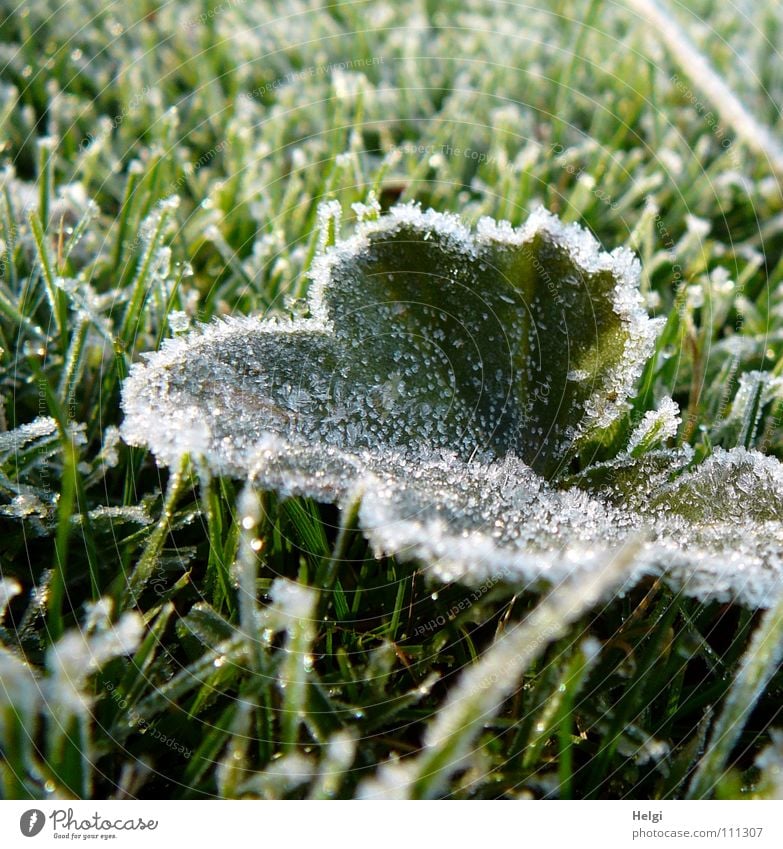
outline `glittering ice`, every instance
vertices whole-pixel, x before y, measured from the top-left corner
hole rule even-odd
[[[202,456],[215,472],[251,478],[258,487],[343,504],[360,499],[359,522],[377,553],[423,562],[433,578],[479,584],[491,577],[535,589],[596,568],[631,535],[641,540],[634,575],[663,574],[675,587],[702,599],[767,606],[781,589],[783,538],[783,474],[777,461],[748,451],[718,452],[692,471],[690,449],[656,449],[677,431],[677,404],[666,398],[636,426],[625,454],[568,479],[563,473],[574,450],[618,419],[652,349],[660,323],[648,318],[638,291],[639,262],[625,249],[606,254],[591,235],[538,209],[520,229],[484,218],[473,233],[458,217],[404,204],[381,216],[363,215],[353,236],[323,249],[313,265],[308,317],[292,319],[231,318],[168,341],[161,351],[134,366],[123,390],[123,437],[132,444],[148,445],[162,464],[174,465],[184,453]],[[334,204],[323,210],[324,245],[331,243],[340,213]]]
[[[675,436],[681,422],[679,407],[672,399],[667,397],[660,402],[657,410],[647,412],[632,433],[628,445],[628,452],[634,456],[637,452],[647,451],[652,446],[663,442]]]
[[[24,424],[13,430],[0,434],[0,455],[6,455],[23,449],[36,440],[54,437],[57,432],[57,426],[55,420],[50,417],[38,417],[28,424]]]

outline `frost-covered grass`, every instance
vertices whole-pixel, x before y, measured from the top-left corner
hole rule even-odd
[[[300,316],[310,268],[330,220],[318,222],[319,202],[338,201],[349,233],[353,206],[374,191],[384,208],[409,199],[474,223],[485,214],[520,226],[537,203],[592,230],[607,248],[629,245],[642,259],[642,290],[649,312],[666,320],[633,402],[634,456],[642,456],[662,439],[707,457],[715,447],[756,449],[783,459],[783,203],[775,161],[711,102],[701,74],[622,5],[594,0],[517,5],[498,2],[286,3],[285,14],[263,3],[53,3],[2,4],[0,110],[4,166],[0,199],[0,486],[2,493],[0,671],[0,779],[5,797],[260,796],[652,797],[781,795],[781,605],[766,613],[685,597],[652,577],[606,602],[635,543],[630,541],[611,570],[549,594],[514,591],[492,576],[479,586],[427,583],[418,564],[374,558],[352,512],[250,490],[191,462],[172,474],[118,439],[120,388],[132,363],[170,336],[218,316],[279,312]],[[783,66],[775,50],[783,24],[779,2],[712,9],[715,3],[691,2],[679,22],[748,114],[780,139]],[[672,435],[672,417],[655,418],[676,400],[683,421]]]

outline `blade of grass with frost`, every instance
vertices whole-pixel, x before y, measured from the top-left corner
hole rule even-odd
[[[628,543],[599,569],[577,582],[565,582],[553,590],[515,629],[504,634],[472,668],[468,669],[450,693],[445,704],[425,733],[424,750],[410,766],[410,785],[414,798],[429,798],[439,795],[444,789],[452,773],[460,768],[463,759],[488,720],[495,716],[503,703],[519,687],[519,678],[532,661],[542,653],[551,642],[562,637],[570,626],[601,600],[627,581],[631,564],[640,545],[639,539]]]
[[[187,471],[190,465],[189,455],[183,455],[178,469],[171,475],[160,518],[149,538],[143,552],[132,573],[124,580],[122,575],[118,576],[118,581],[122,579],[122,599],[135,599],[141,593],[152,574],[166,538],[169,532],[176,504],[181,495],[188,476]]]
[[[135,714],[137,721],[150,721],[155,715],[166,710],[196,688],[203,685],[216,670],[216,660],[221,665],[228,663],[243,664],[247,656],[247,646],[243,635],[238,634],[222,642],[210,647],[202,657],[183,669],[171,679],[156,687],[146,698],[139,702]],[[112,733],[121,743],[132,731],[125,722],[112,729]]]
[[[270,621],[276,629],[284,629],[286,634],[283,659],[277,675],[277,682],[282,694],[282,705],[280,709],[281,743],[284,751],[290,751],[296,747],[299,728],[306,714],[307,688],[313,661],[312,653],[315,636],[315,613],[318,596],[314,590],[297,583],[278,578],[273,584],[270,593],[273,600],[273,607],[270,612]]]
[[[237,798],[237,791],[249,771],[248,764],[248,750],[253,737],[252,721],[258,706],[251,701],[246,694],[240,693],[235,702],[235,709],[229,732],[229,741],[223,756],[218,763],[216,771],[216,778],[219,796],[224,799],[231,798]]]
[[[587,637],[579,646],[567,664],[557,686],[547,700],[533,724],[534,733],[527,742],[522,757],[523,766],[532,769],[545,743],[553,733],[557,732],[561,748],[559,764],[565,774],[560,776],[561,787],[570,787],[570,757],[564,757],[563,749],[570,750],[570,709],[587,675],[593,667],[601,651],[601,643],[595,639]],[[560,729],[563,725],[566,729],[564,734]]]
[[[576,657],[569,666],[569,671],[564,678],[565,691],[556,716],[554,727],[557,735],[559,754],[557,765],[559,786],[558,793],[560,799],[571,799],[573,795],[574,774],[573,769],[574,725],[573,709],[576,697],[579,693],[588,675],[598,659],[600,644],[592,638],[586,638],[582,643]]]
[[[135,278],[130,285],[130,297],[117,335],[129,350],[132,345],[133,339],[138,332],[143,313],[143,306],[149,294],[150,287],[154,282],[157,258],[169,219],[180,201],[175,195],[160,202],[149,216],[141,224],[140,233],[143,243],[143,251]]]
[[[337,798],[343,783],[353,763],[356,753],[358,740],[354,733],[346,729],[334,733],[328,741],[309,795],[309,799],[333,799]]]
[[[330,558],[323,558],[317,574],[316,584],[323,589],[331,589],[337,577],[339,567],[347,557],[348,550],[352,532],[357,526],[361,504],[362,491],[358,490],[350,497],[346,505],[341,511],[340,525]]]
[[[772,131],[747,111],[738,97],[718,74],[676,21],[675,15],[659,0],[626,0],[627,4],[657,30],[662,43],[682,69],[710,102],[727,125],[731,126],[739,138],[752,150],[764,158],[779,179],[783,179],[783,150]]]
[[[699,799],[709,797],[719,784],[726,764],[755,705],[779,667],[783,653],[783,593],[776,604],[767,611],[754,633],[749,646],[742,660],[734,682],[728,693],[720,715],[715,724],[707,749],[698,766],[688,791],[688,797]]]
[[[208,555],[207,572],[205,579],[206,588],[216,607],[220,608],[225,605],[231,610],[234,603],[234,597],[231,591],[229,571],[230,565],[234,560],[238,543],[239,527],[237,523],[229,520],[228,531],[224,533],[225,524],[220,491],[224,482],[215,479],[201,463],[196,463],[199,480],[200,499],[203,514],[206,518],[210,543]]]
[[[117,690],[125,700],[131,708],[141,696],[145,687],[148,683],[147,673],[155,658],[155,651],[163,642],[166,629],[174,612],[174,605],[168,600],[162,606],[152,622],[148,626],[148,631],[138,649],[132,658],[127,671],[120,683]]]
[[[39,208],[40,220],[45,223],[49,221],[49,212],[52,200],[54,179],[54,152],[57,140],[49,135],[38,140],[38,164],[39,200]]]
[[[31,368],[37,378],[37,384],[45,399],[49,410],[57,424],[63,461],[61,476],[62,480],[62,500],[57,504],[58,516],[52,579],[49,592],[48,608],[50,627],[54,636],[59,637],[63,632],[63,600],[67,593],[66,582],[70,540],[73,528],[72,514],[77,513],[81,516],[81,524],[93,602],[100,597],[99,562],[91,521],[87,507],[88,501],[80,468],[81,444],[87,440],[78,437],[74,424],[66,414],[49,382],[37,363],[31,360]]]
[[[46,235],[38,212],[33,211],[28,218],[38,253],[39,262],[51,311],[63,349],[67,348],[67,307],[64,292],[56,286],[53,265],[46,241]]]

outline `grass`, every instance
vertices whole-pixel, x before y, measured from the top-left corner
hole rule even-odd
[[[628,243],[643,259],[643,289],[651,311],[667,317],[658,352],[641,380],[633,411],[638,418],[670,394],[686,413],[678,437],[705,457],[715,445],[744,445],[783,458],[781,395],[757,396],[751,417],[738,423],[729,416],[741,374],[757,369],[779,376],[783,367],[783,196],[768,162],[717,114],[694,81],[622,4],[568,0],[547,4],[382,2],[291,3],[284,17],[262,2],[27,3],[1,5],[0,137],[5,171],[0,192],[0,423],[5,431],[51,416],[52,427],[0,452],[1,576],[19,583],[0,634],[9,656],[40,669],[42,696],[12,685],[20,669],[4,659],[0,704],[0,791],[6,798],[286,796],[326,798],[398,792],[416,796],[609,798],[752,797],[775,794],[771,775],[755,763],[775,763],[771,730],[781,724],[780,610],[760,613],[688,599],[651,580],[602,605],[568,606],[570,587],[544,600],[491,584],[478,590],[428,584],[417,567],[374,558],[350,516],[306,500],[247,493],[238,481],[212,478],[192,463],[171,474],[117,440],[119,389],[131,363],[184,326],[231,313],[298,312],[318,239],[317,204],[337,199],[346,213],[374,189],[385,208],[402,197],[474,220],[486,214],[520,224],[536,202],[593,230],[608,248]],[[780,135],[783,67],[773,46],[783,23],[778,3],[758,4],[753,21],[704,0],[693,0],[679,21],[750,115]],[[78,685],[79,706],[59,711],[54,643],[81,626],[102,597],[112,599],[115,623],[134,610],[143,621],[143,636],[131,657],[112,655]],[[499,664],[503,686],[479,686]],[[88,638],[93,656],[103,632],[94,624]]]

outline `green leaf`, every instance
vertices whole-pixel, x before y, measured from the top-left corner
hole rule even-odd
[[[520,230],[483,218],[474,234],[455,217],[407,205],[360,224],[355,235],[324,250],[314,265],[309,317],[290,321],[233,319],[171,341],[145,365],[136,365],[123,389],[125,439],[150,446],[162,462],[175,465],[186,452],[220,472],[248,477],[257,488],[359,507],[358,523],[377,553],[425,563],[430,578],[478,585],[489,580],[537,590],[575,576],[585,579],[632,539],[641,539],[628,580],[662,574],[676,588],[701,599],[768,607],[783,587],[778,553],[783,549],[783,472],[778,461],[742,450],[717,453],[685,475],[693,450],[661,448],[678,431],[679,410],[672,398],[663,397],[656,411],[648,411],[630,434],[627,450],[611,461],[566,477],[562,468],[580,447],[588,447],[628,409],[627,399],[652,347],[657,324],[644,314],[636,286],[637,263],[628,252],[605,254],[587,233],[538,210]]]
[[[547,478],[556,474],[572,451],[597,431],[609,426],[627,407],[627,398],[650,352],[658,324],[644,313],[637,288],[638,262],[624,248],[608,255],[588,233],[538,209],[521,229],[483,218],[474,234],[457,217],[407,205],[394,207],[388,216],[363,222],[353,237],[326,250],[315,262],[309,305],[311,317],[290,322],[236,318],[170,342],[144,366],[136,365],[124,388],[125,436],[133,444],[147,444],[168,464],[187,450],[204,454],[217,471],[242,472],[263,434],[275,433],[302,444],[324,443],[352,450],[383,448],[451,450],[464,460],[476,456],[502,457],[511,450]]]

